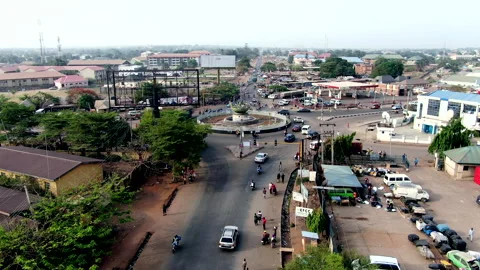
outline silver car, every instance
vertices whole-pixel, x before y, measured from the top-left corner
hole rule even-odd
[[[266,153],[259,153],[255,156],[254,161],[257,163],[264,163],[268,158],[268,154]]]
[[[225,226],[223,230],[222,235],[219,241],[219,248],[224,249],[231,249],[231,250],[235,249],[237,245],[237,241],[239,233],[239,230],[237,226]]]

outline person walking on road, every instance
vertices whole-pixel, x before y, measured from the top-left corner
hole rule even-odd
[[[259,217],[258,217],[257,213],[254,213],[254,223],[256,227],[258,224]]]
[[[474,230],[472,227],[469,231],[468,236],[468,237],[471,242],[473,242]]]
[[[280,181],[281,175],[279,172],[277,175],[277,183]]]
[[[165,216],[167,211],[167,207],[164,203],[163,205],[163,215]]]
[[[417,166],[419,162],[418,158],[416,158],[415,157],[414,162],[415,167],[417,167]]]
[[[266,225],[267,221],[265,217],[263,217],[262,220],[263,229],[266,230]]]
[[[282,183],[284,183],[285,175],[283,172],[281,175],[281,179]]]
[[[273,185],[270,181],[268,188],[269,188],[269,193],[272,194],[272,189]]]
[[[407,155],[404,153],[402,156],[402,161],[405,163]]]
[[[267,192],[265,187],[263,190],[263,194],[264,200],[266,198],[266,194]]]
[[[245,257],[242,264],[243,270],[246,270],[247,268],[247,262]]]
[[[279,166],[279,170],[281,173],[282,169],[282,163],[280,160]]]

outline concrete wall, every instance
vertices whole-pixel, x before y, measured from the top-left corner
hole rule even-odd
[[[73,188],[90,183],[93,181],[103,181],[103,165],[100,163],[96,163],[94,164],[83,164],[77,167],[73,170],[66,174],[56,181],[57,183],[57,194],[61,194],[69,189]]]
[[[456,163],[448,157],[446,157],[445,162],[445,169],[448,174],[452,176],[454,180],[463,180],[472,181],[474,177],[475,171],[476,166],[471,166],[459,164]],[[464,170],[465,167],[467,167],[467,170]]]

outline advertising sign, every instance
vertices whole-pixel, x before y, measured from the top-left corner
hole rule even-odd
[[[313,212],[313,209],[309,208],[300,207],[296,207],[295,212],[296,217],[309,217],[307,216]]]
[[[293,191],[292,196],[292,197],[294,201],[303,202],[303,195],[301,193]]]
[[[301,187],[301,191],[303,198],[305,202],[308,202],[308,190],[304,185],[302,182]]]

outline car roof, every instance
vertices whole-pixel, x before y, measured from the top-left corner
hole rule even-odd
[[[308,125],[303,125],[302,128],[305,127],[310,128],[312,126]]]
[[[396,258],[392,257],[382,256],[374,255],[370,255],[370,262],[374,264],[379,264],[377,263],[386,264],[398,264],[398,260]]]
[[[404,174],[386,174],[384,175],[389,177],[393,176],[404,177],[408,177],[408,175]]]
[[[476,259],[470,254],[469,253],[456,250],[453,250],[447,253],[447,255],[448,257],[448,254],[452,254],[456,255],[461,258],[467,261],[471,261]]]
[[[259,153],[256,155],[265,155],[267,153]],[[228,227],[230,226],[227,226],[224,228]]]

